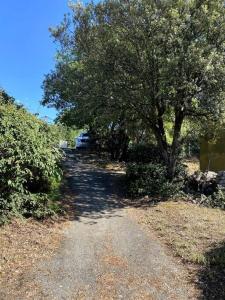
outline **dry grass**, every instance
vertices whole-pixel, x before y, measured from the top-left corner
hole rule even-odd
[[[113,161],[106,157],[95,157],[94,162],[95,165],[100,168],[106,169],[106,170],[120,173],[124,173],[125,172],[126,164],[123,162]]]
[[[125,170],[125,164],[121,162],[122,163],[118,162],[109,162],[107,163],[106,163],[104,167],[106,170],[118,172],[124,172]]]
[[[70,221],[75,219],[74,193],[70,189],[66,179],[70,177],[70,173],[65,166],[64,175],[64,180],[61,187],[59,203],[65,213],[42,221],[37,221],[31,218],[29,219],[15,219],[9,224],[0,227],[0,299],[50,299],[43,295],[41,289],[37,284],[32,277],[38,267],[39,263],[51,258],[55,254],[61,243],[63,236],[63,231],[66,227],[71,225]]]
[[[31,218],[29,219],[15,219],[9,224],[0,227],[0,245],[1,249],[0,254],[0,299],[46,299],[45,295],[42,295],[42,290],[33,279],[32,277],[37,267],[39,262],[49,259],[53,256],[60,245],[63,235],[63,230],[66,226],[70,226],[70,220],[74,219],[75,210],[73,197],[65,183],[62,193],[61,201],[63,198],[62,206],[65,213],[62,215],[42,221],[37,221]]]
[[[10,224],[1,227],[0,232],[0,243],[1,247],[0,260],[0,289],[1,291],[7,299],[12,299],[20,296],[21,292],[25,299],[33,298],[34,294],[34,289],[36,290],[39,288],[33,284],[32,279],[30,283],[27,277],[29,272],[35,265],[38,261],[51,257],[58,246],[61,239],[60,226],[52,221],[38,222],[32,219],[26,220],[21,220],[17,219]]]
[[[124,162],[118,162],[110,160],[111,159],[107,156],[102,155],[101,157],[95,155],[92,161],[97,167],[103,168],[110,171],[121,172],[125,173],[126,165]],[[186,159],[182,162],[187,166],[187,170],[190,175],[194,173],[195,172],[200,170],[200,162],[198,158],[196,157],[192,157],[194,158]]]
[[[114,172],[123,173],[125,173],[126,164],[124,162],[112,161],[108,153],[98,153],[98,154],[94,152],[93,153],[89,152],[83,152],[82,155],[83,159],[85,159],[86,163],[93,165],[95,167],[103,169]]]
[[[190,175],[194,173],[195,172],[200,170],[200,163],[198,158],[192,158],[190,159],[185,159],[183,162],[187,167],[188,172]]]
[[[67,179],[70,175],[66,168],[64,174],[65,179],[62,184],[59,202],[63,209],[64,214],[47,219],[43,221],[38,221],[31,218],[29,219],[15,219],[11,221],[11,223],[0,227],[0,299],[47,299],[45,295],[42,295],[41,289],[33,279],[32,275],[38,267],[38,263],[51,258],[56,252],[61,243],[63,235],[63,230],[66,226],[70,226],[70,221],[75,219],[74,194],[71,192],[67,183]]]
[[[218,209],[200,207],[194,204],[182,202],[168,201],[147,209],[144,214],[141,214],[140,222],[145,224],[150,228],[155,230],[160,238],[162,238],[173,250],[175,254],[181,257],[186,261],[194,263],[203,264],[203,265],[213,261],[215,264],[220,263],[225,264],[225,252],[222,257],[209,257],[208,253],[222,242],[225,240],[225,212]]]

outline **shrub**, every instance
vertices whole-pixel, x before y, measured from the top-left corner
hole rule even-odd
[[[215,190],[212,194],[208,195],[196,193],[197,194],[186,194],[188,200],[203,206],[214,208],[219,208],[225,210],[225,191],[222,189],[218,187],[217,186],[216,192]]]
[[[46,195],[51,191],[52,184],[55,180],[60,181],[60,173],[59,162],[61,155],[56,146],[59,142],[55,139],[55,135],[50,126],[38,119],[23,108],[19,108],[12,104],[6,104],[0,103],[0,222],[4,222],[13,215],[35,216],[41,218],[53,213],[50,201]]]
[[[77,129],[74,127],[68,127],[59,123],[52,125],[52,131],[54,131],[56,136],[58,139],[59,140],[64,140],[68,142],[68,147],[70,147],[74,148],[75,146],[75,138],[83,131],[79,129]]]
[[[216,208],[220,208],[224,210],[225,208],[225,192],[223,190],[219,189],[211,195],[205,198],[204,204],[209,207]]]
[[[197,172],[185,178],[184,189],[185,197],[195,203],[208,207],[225,209],[225,192],[224,188],[219,185],[218,178],[218,174],[209,170],[208,172]]]
[[[167,170],[165,166],[159,163],[155,164],[151,163],[147,164],[138,164],[132,163],[134,164],[128,164],[127,169],[126,175],[128,187],[128,191],[130,195],[134,197],[143,196],[156,196],[165,197],[170,196],[177,192],[179,188],[178,182],[169,182],[167,175]]]
[[[162,156],[157,146],[153,144],[137,144],[133,145],[129,148],[127,156],[127,162],[132,162],[145,164],[143,163],[158,163],[162,161]]]

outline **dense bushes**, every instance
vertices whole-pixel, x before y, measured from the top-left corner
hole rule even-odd
[[[179,182],[170,182],[167,177],[167,170],[165,166],[159,163],[139,164],[132,163],[134,164],[128,164],[127,169],[126,175],[128,187],[129,194],[134,197],[143,196],[156,196],[165,197],[170,196],[177,192],[179,188]]]
[[[168,175],[167,168],[163,162],[163,159],[159,149],[156,144],[138,144],[131,146],[128,152],[127,163],[128,161],[126,174],[128,189],[129,194],[133,197],[144,196],[156,196],[165,197],[170,196],[177,192],[182,186],[185,173],[185,169],[183,165],[179,163],[177,164],[174,181],[172,182],[168,179]]]
[[[74,127],[70,127],[63,125],[59,123],[54,124],[56,125],[52,125],[52,131],[54,130],[56,135],[56,137],[57,135],[59,140],[63,140],[67,141],[68,145],[68,147],[70,147],[74,148],[75,146],[75,137],[79,136],[80,132],[82,132],[83,131]]]
[[[200,204],[201,204],[205,206],[215,208],[219,208],[225,210],[225,193],[223,189],[218,188],[213,194],[208,196],[202,195],[201,196]]]
[[[220,181],[217,173],[208,171],[209,172],[199,172],[199,171],[185,178],[185,183],[184,187],[185,197],[190,201],[209,207],[225,209],[225,192],[224,188],[220,185]]]
[[[157,145],[153,144],[137,144],[130,146],[130,148],[128,149],[127,158],[127,162],[144,163],[151,163],[149,162],[159,163],[161,160],[162,162],[162,157]]]
[[[60,170],[58,165],[61,155],[56,146],[58,141],[54,132],[49,125],[41,121],[27,111],[12,104],[6,104],[0,101],[0,223],[4,222],[13,215],[17,215],[34,216],[40,218],[53,213],[54,207],[48,198],[47,194],[51,192],[53,186],[60,178]]]
[[[199,205],[214,208],[219,208],[225,210],[225,193],[224,189],[219,186],[217,186],[215,190],[215,191],[210,194],[205,195],[207,194],[197,192],[189,194],[187,193],[184,194],[184,199],[188,201],[192,202]]]

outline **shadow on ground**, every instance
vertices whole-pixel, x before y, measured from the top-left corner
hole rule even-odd
[[[119,216],[121,209],[130,206],[140,207],[144,208],[154,204],[154,201],[138,200],[131,200],[126,197],[126,192],[125,175],[117,172],[106,170],[102,168],[96,167],[95,161],[96,159],[96,154],[92,154],[87,152],[69,151],[67,149],[67,158],[64,164],[66,173],[66,182],[64,194],[66,195],[65,203],[69,204],[73,211],[70,215],[70,219],[80,221],[91,224],[95,224],[98,218],[109,218]]]
[[[114,172],[96,167],[95,162],[96,154],[74,152],[76,153],[68,152],[66,162],[65,160],[66,179],[67,181],[65,195],[65,201],[71,209],[70,219],[92,225],[96,224],[99,218],[109,218],[121,216],[121,209],[127,207],[146,208],[155,205],[159,202],[151,199],[131,200],[126,198],[125,179],[125,175],[117,172]],[[197,284],[201,292],[200,300],[225,300],[225,242],[207,252],[205,255],[210,264],[200,269],[197,274],[198,280]]]
[[[214,248],[209,250],[205,255],[208,262],[209,262],[207,266],[203,267],[198,273],[198,280],[200,289],[202,292],[200,299],[209,300],[225,300],[225,241],[218,245]]]

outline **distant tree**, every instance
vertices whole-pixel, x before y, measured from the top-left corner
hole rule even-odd
[[[101,122],[105,120],[109,123],[123,115],[126,124],[139,121],[151,130],[154,134],[171,178],[174,176],[176,163],[181,144],[181,131],[184,120],[190,118],[218,118],[224,107],[225,85],[224,81],[225,73],[224,47],[225,43],[225,13],[224,0],[170,0],[166,1],[144,0],[118,1],[106,0],[100,3],[83,6],[81,4],[71,5],[73,13],[71,18],[66,18],[60,26],[52,30],[53,37],[61,44],[61,49],[58,54],[58,63],[55,70],[47,76],[44,84],[45,94],[43,103],[53,105],[64,110],[74,111],[75,115],[88,120]],[[168,122],[172,122],[172,142],[168,141],[165,126]]]
[[[0,88],[0,101],[3,103],[9,103],[7,104],[12,103],[16,102],[15,101],[15,99],[7,94],[7,93],[4,89]]]

